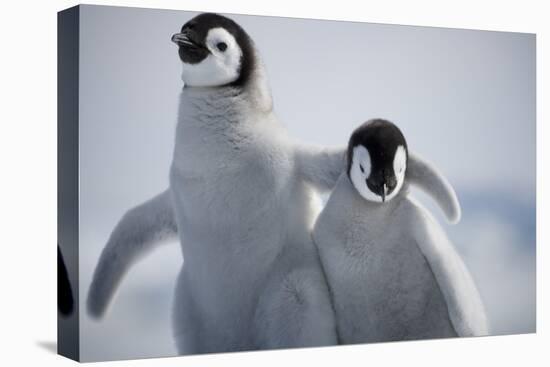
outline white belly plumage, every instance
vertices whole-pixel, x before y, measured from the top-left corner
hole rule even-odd
[[[316,223],[313,238],[318,248],[333,300],[336,316],[338,333],[341,343],[373,342],[458,336],[451,319],[446,299],[427,259],[415,239],[413,229],[408,225],[414,222],[409,219],[411,205],[406,196],[402,195],[385,204],[369,204],[357,194],[346,176],[342,175],[327,204]]]
[[[374,244],[362,243],[348,243],[329,248],[322,248],[321,253],[331,291],[333,295],[340,340],[344,343],[374,342],[457,336],[450,321],[445,300],[426,260],[414,242],[392,242],[391,238],[383,239],[377,238],[386,245],[383,249]]]
[[[336,340],[328,293],[309,233],[314,219],[311,209],[311,190],[294,175],[292,151],[286,140],[286,133],[272,114],[243,116],[235,111],[238,106],[238,100],[229,105],[223,118],[212,112],[212,101],[208,102],[187,99],[181,103],[189,109],[180,114],[174,157],[170,177],[170,184],[185,262],[176,290],[176,303],[174,311],[174,333],[181,353],[217,352],[286,346],[334,344]],[[293,299],[285,304],[278,288],[284,287],[286,277],[292,278],[298,270],[304,279],[293,278],[293,282],[310,284],[318,289],[325,299],[318,299],[318,306],[311,302],[306,306],[321,310],[318,315],[324,319],[307,321],[323,332],[307,332],[312,335],[300,341],[301,331],[290,330],[295,326],[286,321],[288,308],[305,313],[311,313]],[[278,334],[268,329],[274,326],[268,318],[278,321],[276,327],[289,330]],[[281,315],[270,309],[277,303]],[[201,112],[201,106],[208,106],[209,114]],[[297,256],[286,256],[291,251],[298,251]]]

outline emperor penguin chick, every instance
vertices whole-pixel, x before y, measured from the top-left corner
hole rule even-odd
[[[333,299],[339,340],[342,344],[464,336],[486,335],[488,331],[485,313],[479,294],[470,274],[442,229],[430,213],[409,195],[407,177],[408,150],[406,141],[400,130],[389,121],[378,119],[367,122],[354,131],[349,141],[347,156],[347,171],[341,175],[324,209],[317,220],[313,234]]]
[[[173,157],[169,175],[169,188],[124,214],[112,232],[97,263],[87,300],[88,315],[99,319],[106,313],[123,279],[133,266],[166,240],[178,237],[184,259],[174,294],[173,334],[179,354],[188,354],[327,345],[337,344],[336,328],[329,290],[311,234],[320,209],[317,204],[318,193],[332,189],[346,168],[345,147],[328,148],[303,144],[290,136],[274,111],[267,75],[257,47],[246,31],[234,21],[219,14],[203,13],[189,20],[172,36],[181,64],[183,86],[180,96]],[[450,220],[460,220],[460,208],[450,185],[431,165],[411,153],[408,159],[408,180],[436,200]]]

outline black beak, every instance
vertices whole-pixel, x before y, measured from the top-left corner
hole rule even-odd
[[[179,46],[186,46],[198,48],[202,48],[202,46],[198,44],[198,43],[194,41],[192,36],[188,31],[184,31],[184,32],[174,34],[171,38],[171,41],[175,43]]]
[[[380,196],[383,202],[385,202],[386,197],[395,187],[395,180],[394,180],[383,175],[373,179],[370,178],[365,181],[369,189]]]
[[[183,33],[176,33],[171,37],[171,41],[175,43],[179,46],[186,43],[191,43],[187,35]]]

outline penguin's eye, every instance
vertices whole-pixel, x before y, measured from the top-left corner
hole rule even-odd
[[[360,169],[362,173],[366,173],[365,172],[363,167],[360,163],[359,167],[360,165]]]
[[[216,46],[220,51],[224,52],[227,48],[227,44],[224,42],[218,42]]]

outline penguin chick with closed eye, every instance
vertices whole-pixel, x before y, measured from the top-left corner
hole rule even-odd
[[[487,322],[482,302],[471,276],[441,227],[425,208],[409,196],[407,180],[408,148],[405,138],[397,126],[386,120],[376,119],[363,124],[352,135],[349,141],[347,170],[340,178],[314,228],[313,235],[329,285],[335,310],[338,335],[342,344],[446,337],[488,335]]]

